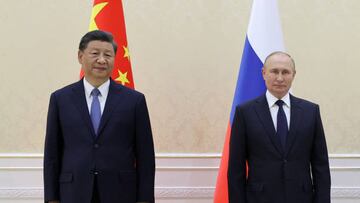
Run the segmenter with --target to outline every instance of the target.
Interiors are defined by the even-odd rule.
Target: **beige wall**
[[[155,143],[157,152],[221,152],[243,47],[251,5],[251,0],[124,0],[124,5],[128,38],[136,88],[146,94],[153,127]],[[79,67],[76,58],[77,47],[80,37],[87,31],[92,0],[77,0],[49,1],[41,0],[23,0],[4,2],[0,8],[1,35],[0,40],[0,82],[0,152],[42,152],[49,93],[78,79]],[[293,55],[297,63],[297,74],[293,88],[295,95],[309,99],[320,104],[330,153],[360,153],[360,82],[356,79],[360,73],[358,66],[360,39],[360,0],[279,0],[286,49]]]

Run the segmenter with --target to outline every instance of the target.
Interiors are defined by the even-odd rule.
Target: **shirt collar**
[[[278,98],[277,98],[273,95],[267,90],[266,93],[266,97],[269,107],[270,108],[274,106],[276,101],[279,100]],[[290,108],[290,96],[289,91],[288,94],[287,92],[283,98],[281,98],[281,99],[285,104],[286,106]]]
[[[110,80],[109,79],[97,88],[100,91],[101,95],[99,96],[106,96],[108,93],[110,84]],[[88,98],[90,98],[91,94],[92,91],[95,87],[90,84],[86,79],[84,76],[83,83],[84,83],[85,95]]]

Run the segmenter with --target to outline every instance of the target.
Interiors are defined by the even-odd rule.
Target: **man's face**
[[[279,53],[274,55],[269,58],[268,59],[264,65],[264,67],[262,70],[262,74],[265,81],[266,86],[270,93],[272,94],[279,99],[281,99],[288,92],[290,88],[296,72],[294,66],[294,65],[291,60],[287,55]]]
[[[115,53],[112,44],[108,42],[100,41],[96,40],[94,41],[90,41],[87,46],[85,50],[78,52],[78,58],[79,62],[82,66],[84,73],[85,77],[90,81],[106,81],[110,77],[114,65],[114,61]]]

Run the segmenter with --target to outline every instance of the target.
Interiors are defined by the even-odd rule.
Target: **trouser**
[[[95,174],[94,181],[93,191],[91,203],[101,203],[100,201],[98,188],[97,177]]]

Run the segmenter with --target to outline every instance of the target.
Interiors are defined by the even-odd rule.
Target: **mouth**
[[[93,67],[93,70],[98,71],[106,71],[107,68],[105,67]]]

